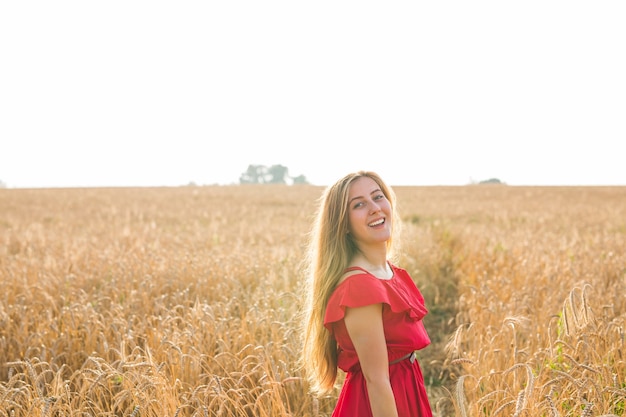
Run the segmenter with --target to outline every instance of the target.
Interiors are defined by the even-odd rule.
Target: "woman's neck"
[[[357,266],[362,268],[374,275],[381,278],[390,278],[393,274],[386,257],[386,251],[383,253],[360,253],[355,256],[351,262],[351,266]]]

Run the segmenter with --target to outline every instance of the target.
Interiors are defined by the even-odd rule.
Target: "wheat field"
[[[264,185],[155,188],[0,189],[0,416],[330,416],[337,393],[320,399],[310,395],[300,364],[301,260],[321,187]],[[483,185],[459,187],[395,187],[402,221],[402,249],[397,263],[409,271],[425,296],[430,312],[424,321],[434,343],[419,353],[435,416],[626,416],[626,353],[624,337],[626,314],[626,187],[516,187]]]

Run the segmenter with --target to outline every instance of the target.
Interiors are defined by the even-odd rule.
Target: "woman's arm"
[[[384,335],[382,315],[382,304],[375,304],[356,308],[346,308],[344,319],[348,333],[356,350],[362,371],[366,381],[373,417],[398,417],[394,396],[389,379],[389,368],[387,348]]]

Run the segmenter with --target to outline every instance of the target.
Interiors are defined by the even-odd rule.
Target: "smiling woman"
[[[307,321],[304,331],[304,365],[315,392],[320,393],[331,391],[337,378],[337,367],[347,373],[332,417],[353,416],[394,417],[432,416],[421,369],[414,352],[431,344],[422,320],[427,313],[422,295],[407,272],[390,261],[394,229],[399,224],[395,210],[395,194],[376,173],[361,171],[345,176],[326,189],[319,208],[310,244],[306,306]]]

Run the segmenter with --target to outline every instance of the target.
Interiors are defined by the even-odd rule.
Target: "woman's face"
[[[391,236],[392,224],[392,218],[391,205],[377,183],[372,179],[368,177],[360,177],[350,185],[348,202],[349,232],[355,241],[359,246],[386,242]]]

